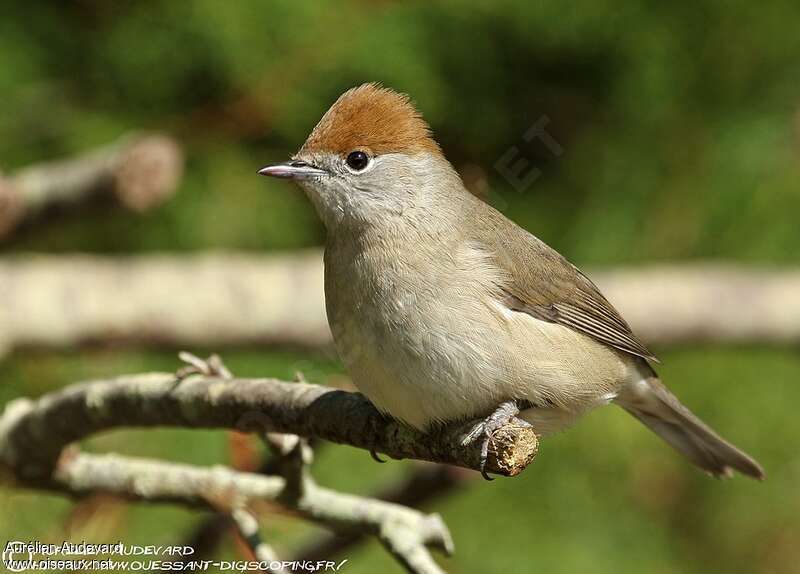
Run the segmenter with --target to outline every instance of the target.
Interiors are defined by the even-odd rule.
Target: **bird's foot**
[[[387,461],[384,459],[382,459],[374,449],[375,448],[371,448],[369,451],[372,458],[374,460],[379,463],[384,463]]]
[[[502,427],[507,424],[519,414],[522,409],[529,408],[530,404],[528,401],[514,400],[510,400],[502,403],[497,407],[495,411],[482,421],[476,424],[464,438],[461,444],[466,445],[480,439],[482,440],[480,458],[480,470],[481,474],[485,480],[493,480],[488,474],[486,468],[488,461],[488,451],[495,432]],[[519,421],[521,422],[529,426],[527,422]]]

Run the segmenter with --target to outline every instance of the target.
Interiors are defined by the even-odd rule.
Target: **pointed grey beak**
[[[294,179],[298,180],[314,178],[328,175],[328,172],[313,166],[305,162],[297,160],[294,160],[280,164],[267,166],[258,171],[258,174],[266,176],[288,179]]]

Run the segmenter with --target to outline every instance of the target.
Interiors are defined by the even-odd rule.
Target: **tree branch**
[[[217,254],[176,257],[167,255],[114,258],[82,256],[52,257],[17,257],[0,261],[0,295],[6,304],[0,307],[0,334],[7,346],[70,347],[95,341],[132,341],[172,347],[259,344],[295,344],[317,347],[331,343],[325,315],[321,255],[317,250],[287,255],[253,256],[241,254]],[[626,318],[641,339],[653,346],[692,342],[784,344],[800,343],[800,272],[708,263],[599,271],[590,274]]]
[[[179,375],[152,373],[75,385],[34,400],[20,399],[11,402],[0,417],[0,468],[23,486],[59,491],[74,496],[102,493],[154,502],[170,502],[209,507],[228,514],[248,547],[248,552],[267,572],[286,572],[285,564],[276,559],[273,550],[259,538],[258,523],[247,507],[256,500],[271,500],[305,518],[351,536],[354,532],[374,535],[410,573],[443,574],[430,554],[429,547],[452,553],[452,539],[441,518],[389,502],[336,492],[318,485],[310,475],[312,452],[307,440],[292,432],[384,451],[395,457],[423,457],[477,468],[480,445],[463,446],[461,439],[473,425],[460,424],[425,435],[383,418],[360,394],[333,390],[301,382],[289,383],[268,379],[235,379],[216,355],[205,362],[185,353],[181,356],[190,366]],[[277,458],[280,476],[265,476],[218,467],[207,469],[187,465],[108,455],[86,455],[67,445],[92,433],[120,426],[234,427],[255,432],[262,436]],[[494,434],[490,466],[504,474],[518,473],[534,457],[538,442],[531,428],[511,422]]]
[[[422,574],[438,574],[442,572],[428,553],[428,547],[451,553],[453,549],[451,537],[439,515],[427,514],[395,504],[338,492],[319,486],[307,476],[300,496],[286,496],[287,480],[281,477],[272,477],[234,471],[224,467],[205,469],[183,464],[161,462],[113,455],[94,455],[79,453],[64,453],[48,488],[75,496],[102,492],[140,501],[180,503],[195,506],[210,506],[208,500],[230,496],[242,504],[262,500],[274,501],[307,519],[340,531],[354,530],[375,535],[409,571]],[[261,547],[261,557],[270,558]],[[251,523],[246,532],[253,534]]]
[[[391,484],[374,493],[369,497],[416,508],[431,502],[436,498],[453,492],[473,476],[464,469],[447,465],[439,465],[419,463],[411,473],[395,484]],[[364,541],[366,535],[355,531],[350,532],[316,536],[295,551],[293,560],[312,563],[342,555],[344,551]]]
[[[286,255],[255,257],[242,254],[216,254],[193,256],[148,256],[124,258],[85,256],[26,256],[0,260],[0,337],[10,349],[20,346],[64,348],[97,341],[143,342],[160,346],[184,347],[279,343],[318,346],[328,344],[330,340],[322,293],[322,267],[317,250]],[[203,288],[186,288],[194,284]]]
[[[183,155],[180,147],[171,137],[158,134],[129,134],[112,143],[67,159],[39,164],[24,168],[7,178],[0,177],[0,237],[7,235],[24,219],[34,216],[51,205],[77,203],[99,192],[110,191],[124,207],[137,212],[141,212],[161,203],[174,193],[183,172]]]
[[[0,419],[0,463],[10,469],[15,476],[28,482],[48,483],[62,448],[93,433],[120,427],[153,427],[224,428],[259,433],[274,432],[295,434],[378,451],[397,459],[409,458],[446,463],[479,470],[480,444],[460,444],[474,422],[451,425],[428,434],[421,433],[384,417],[362,395],[305,383],[288,383],[273,379],[230,379],[193,375],[179,382],[172,373],[148,373],[73,385],[34,400],[18,399],[10,402]],[[519,473],[534,459],[538,446],[534,430],[512,422],[495,433],[489,460],[489,471],[510,477]]]
[[[260,562],[273,563],[280,564],[280,561],[272,548],[261,539],[260,535],[258,522],[253,514],[242,507],[233,510],[230,514],[232,520],[242,540],[247,546],[254,559]],[[286,570],[279,566],[268,568],[268,571],[273,574],[285,574]]]

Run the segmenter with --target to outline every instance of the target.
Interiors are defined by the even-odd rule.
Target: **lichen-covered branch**
[[[253,344],[290,344],[318,346],[331,343],[325,315],[321,253],[315,250],[285,255],[258,256],[220,253],[189,256],[164,255],[117,258],[78,256],[43,256],[8,258],[0,261],[0,346],[70,347],[95,341],[124,341],[182,348],[199,345],[213,347]],[[800,343],[800,271],[700,263],[597,271],[589,274],[647,344],[654,346],[692,342],[782,344]]]
[[[8,234],[24,219],[35,215],[51,205],[78,203],[93,195],[103,192],[111,192],[124,207],[139,212],[144,211],[163,202],[175,192],[183,171],[183,154],[179,145],[170,137],[159,134],[128,134],[115,142],[67,159],[43,163],[24,168],[8,176],[0,176],[0,238]]]
[[[371,494],[372,498],[416,508],[455,491],[468,480],[475,477],[464,469],[447,465],[436,465],[419,462],[415,469],[396,483],[390,484]],[[315,536],[294,552],[293,560],[313,564],[324,559],[332,559],[343,554],[347,550],[366,540],[365,534],[355,531],[345,533],[339,532],[332,534]]]
[[[187,504],[195,506],[213,506],[207,501],[227,497],[244,504],[261,500],[273,501],[307,519],[339,531],[353,530],[377,536],[411,573],[438,574],[442,572],[428,552],[428,547],[451,553],[453,548],[449,532],[440,517],[395,504],[334,491],[318,485],[309,477],[305,477],[302,494],[286,496],[287,479],[276,476],[266,476],[235,471],[225,467],[202,468],[189,465],[125,457],[113,454],[101,455],[67,452],[61,459],[48,488],[75,496],[103,492],[134,500]],[[258,558],[268,560],[272,557],[260,546]],[[252,524],[248,524],[246,532],[253,534]]]
[[[253,559],[259,562],[270,564],[273,563],[277,566],[265,568],[271,574],[285,574],[286,570],[282,567],[279,559],[272,548],[261,539],[258,522],[255,516],[250,512],[243,508],[237,508],[231,511],[230,515],[240,537],[247,546]]]
[[[309,471],[313,453],[305,437],[314,437],[384,452],[396,458],[420,458],[478,469],[480,444],[464,445],[462,440],[474,423],[464,423],[423,434],[383,418],[363,396],[301,382],[290,383],[269,379],[236,379],[215,355],[205,362],[185,353],[181,357],[190,365],[176,374],[155,373],[129,376],[74,385],[35,400],[18,399],[9,403],[0,418],[0,468],[4,477],[22,486],[64,492],[73,496],[106,493],[137,500],[205,506],[228,515],[244,540],[251,557],[259,561],[265,571],[280,572],[287,570],[271,548],[259,538],[256,518],[248,508],[256,500],[268,500],[347,536],[373,534],[409,573],[438,574],[443,572],[430,553],[430,548],[452,553],[453,545],[448,529],[438,515],[426,514],[396,503],[336,492],[318,485]],[[98,431],[127,426],[169,426],[235,429],[259,433],[274,453],[279,475],[268,476],[232,470],[226,467],[200,468],[190,465],[130,458],[113,454],[95,455],[81,453],[73,443]],[[513,421],[493,434],[489,469],[508,476],[518,473],[536,456],[537,438],[530,426]]]
[[[31,482],[47,482],[64,447],[94,433],[119,427],[147,427],[222,428],[261,433],[272,432],[296,434],[378,451],[397,459],[409,458],[452,464],[473,469],[479,469],[480,444],[461,445],[461,440],[472,426],[471,422],[449,426],[428,434],[416,431],[384,417],[362,395],[306,383],[290,383],[272,379],[229,379],[196,375],[177,381],[173,373],[149,373],[72,385],[34,400],[22,398],[10,402],[0,419],[0,463],[21,479]],[[494,434],[489,463],[489,472],[510,476],[518,474],[531,462],[537,451],[537,438],[532,428],[511,422]]]
[[[330,340],[322,293],[322,267],[319,252],[313,251],[261,257],[222,253],[193,256],[150,256],[119,258],[88,256],[29,256],[0,259],[0,337],[9,349],[20,346],[64,348],[97,341],[122,341],[180,348],[204,346],[217,348],[221,346],[280,343],[313,346],[326,345]]]

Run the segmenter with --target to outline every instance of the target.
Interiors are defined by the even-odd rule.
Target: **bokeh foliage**
[[[101,204],[85,210],[52,214],[44,224],[26,226],[4,245],[4,251],[127,253],[228,248],[262,251],[320,245],[324,233],[307,201],[291,186],[257,177],[255,170],[296,150],[323,111],[343,89],[364,81],[379,81],[413,95],[451,160],[479,191],[487,182],[492,202],[579,264],[599,265],[713,258],[772,264],[797,264],[800,241],[800,43],[798,2],[616,2],[494,1],[392,2],[86,1],[5,3],[0,8],[0,162],[5,170],[99,145],[132,128],[164,129],[179,136],[188,153],[187,175],[177,198],[155,212],[141,217]],[[591,416],[574,430],[545,442],[541,459],[519,479],[476,484],[436,505],[455,533],[458,553],[449,564],[454,572],[788,572],[800,562],[798,423],[800,361],[795,350],[735,349],[685,349],[661,352],[664,378],[696,411],[764,461],[770,480],[760,485],[740,480],[720,484],[695,473],[633,421],[611,408]],[[0,398],[39,393],[76,379],[175,365],[172,353],[98,348],[71,353],[21,351],[0,364]],[[114,433],[90,446],[209,463],[226,461],[225,439],[220,433]],[[60,499],[1,491],[0,538],[64,538],[62,522],[71,507]],[[131,508],[102,535],[151,543],[177,543],[198,513],[169,508]],[[225,355],[238,374],[290,376],[300,360],[321,382],[340,369],[334,358],[290,351],[232,350]],[[405,469],[400,463],[378,467],[359,451],[331,447],[320,457],[319,478],[359,492]],[[515,191],[492,166],[510,146],[516,146],[543,174],[524,192]],[[524,143],[521,135],[542,115],[565,152],[557,158],[538,142]],[[374,572],[389,561],[375,545],[353,555],[349,572]],[[293,521],[277,520],[263,527],[280,549],[291,548],[297,531]]]

